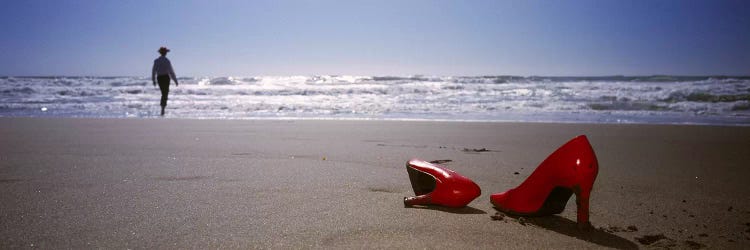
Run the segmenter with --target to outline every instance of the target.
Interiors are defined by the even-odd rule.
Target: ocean
[[[404,77],[382,76],[322,76],[195,77],[179,78],[179,87],[171,86],[166,118],[223,119],[283,119],[424,120],[459,121],[601,123],[733,125],[750,126],[750,77],[666,76],[549,77],[531,76],[412,76]],[[91,117],[114,118],[158,118],[160,93],[148,77],[0,77],[0,117]]]

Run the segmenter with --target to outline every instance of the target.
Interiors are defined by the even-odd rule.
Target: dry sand
[[[748,248],[750,239],[750,127],[433,122],[372,121],[231,121],[221,120],[0,118],[0,248],[280,248],[625,248],[664,247]],[[578,134],[587,134],[598,156],[601,168],[592,195],[591,220],[596,230],[579,232],[575,225],[575,204],[573,198],[559,217],[491,219],[496,212],[489,202],[489,194],[510,189],[521,183],[548,154]],[[446,166],[474,180],[482,189],[483,194],[464,209],[424,208],[403,208],[402,197],[413,195],[403,163],[413,157],[429,160],[450,159]]]

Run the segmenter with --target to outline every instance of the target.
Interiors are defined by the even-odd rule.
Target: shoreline
[[[254,120],[86,118],[0,118],[0,186],[6,191],[0,194],[0,247],[97,248],[217,248],[277,247],[292,248],[455,248],[599,248],[676,247],[740,248],[750,242],[750,201],[746,181],[750,176],[750,127],[738,126],[476,122],[304,120]],[[547,155],[578,134],[587,134],[599,159],[600,171],[592,193],[591,221],[597,230],[582,232],[575,229],[575,201],[571,198],[560,216],[522,219],[507,216],[500,220],[492,220],[496,212],[489,202],[489,194],[507,190],[520,184]],[[445,166],[473,179],[482,188],[482,195],[463,209],[427,208],[404,208],[401,198],[413,195],[403,163],[414,157],[428,160],[451,159]]]
[[[164,119],[169,120],[204,121],[208,120],[223,121],[339,121],[346,122],[350,121],[355,122],[420,122],[451,123],[479,123],[502,124],[546,124],[585,125],[624,125],[647,126],[696,126],[719,127],[750,127],[750,124],[740,123],[728,123],[722,124],[693,122],[677,123],[658,123],[636,122],[601,122],[579,121],[535,121],[513,120],[503,120],[443,119],[417,118],[367,118],[345,117],[341,118],[327,117],[253,117],[241,118],[235,117],[227,118],[205,117],[207,118],[193,117],[161,117],[157,116],[147,117],[90,117],[80,116],[81,117],[70,116],[0,116],[0,119],[94,119],[113,119],[126,120],[130,119],[157,120]]]

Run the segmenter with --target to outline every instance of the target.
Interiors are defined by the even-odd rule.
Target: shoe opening
[[[426,173],[417,170],[411,167],[407,164],[406,168],[410,178],[411,184],[415,194],[417,196],[430,193],[435,189],[436,185],[436,181],[434,177]]]

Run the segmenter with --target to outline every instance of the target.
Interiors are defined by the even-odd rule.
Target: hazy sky
[[[172,61],[178,76],[234,76],[339,74],[362,75],[498,75],[639,75],[662,74],[702,75],[707,74],[750,75],[750,1],[691,0],[593,1],[413,1],[409,0],[337,1],[157,1],[9,0],[0,2],[0,75],[57,75],[148,76],[159,46],[168,46],[172,51],[168,56]]]

